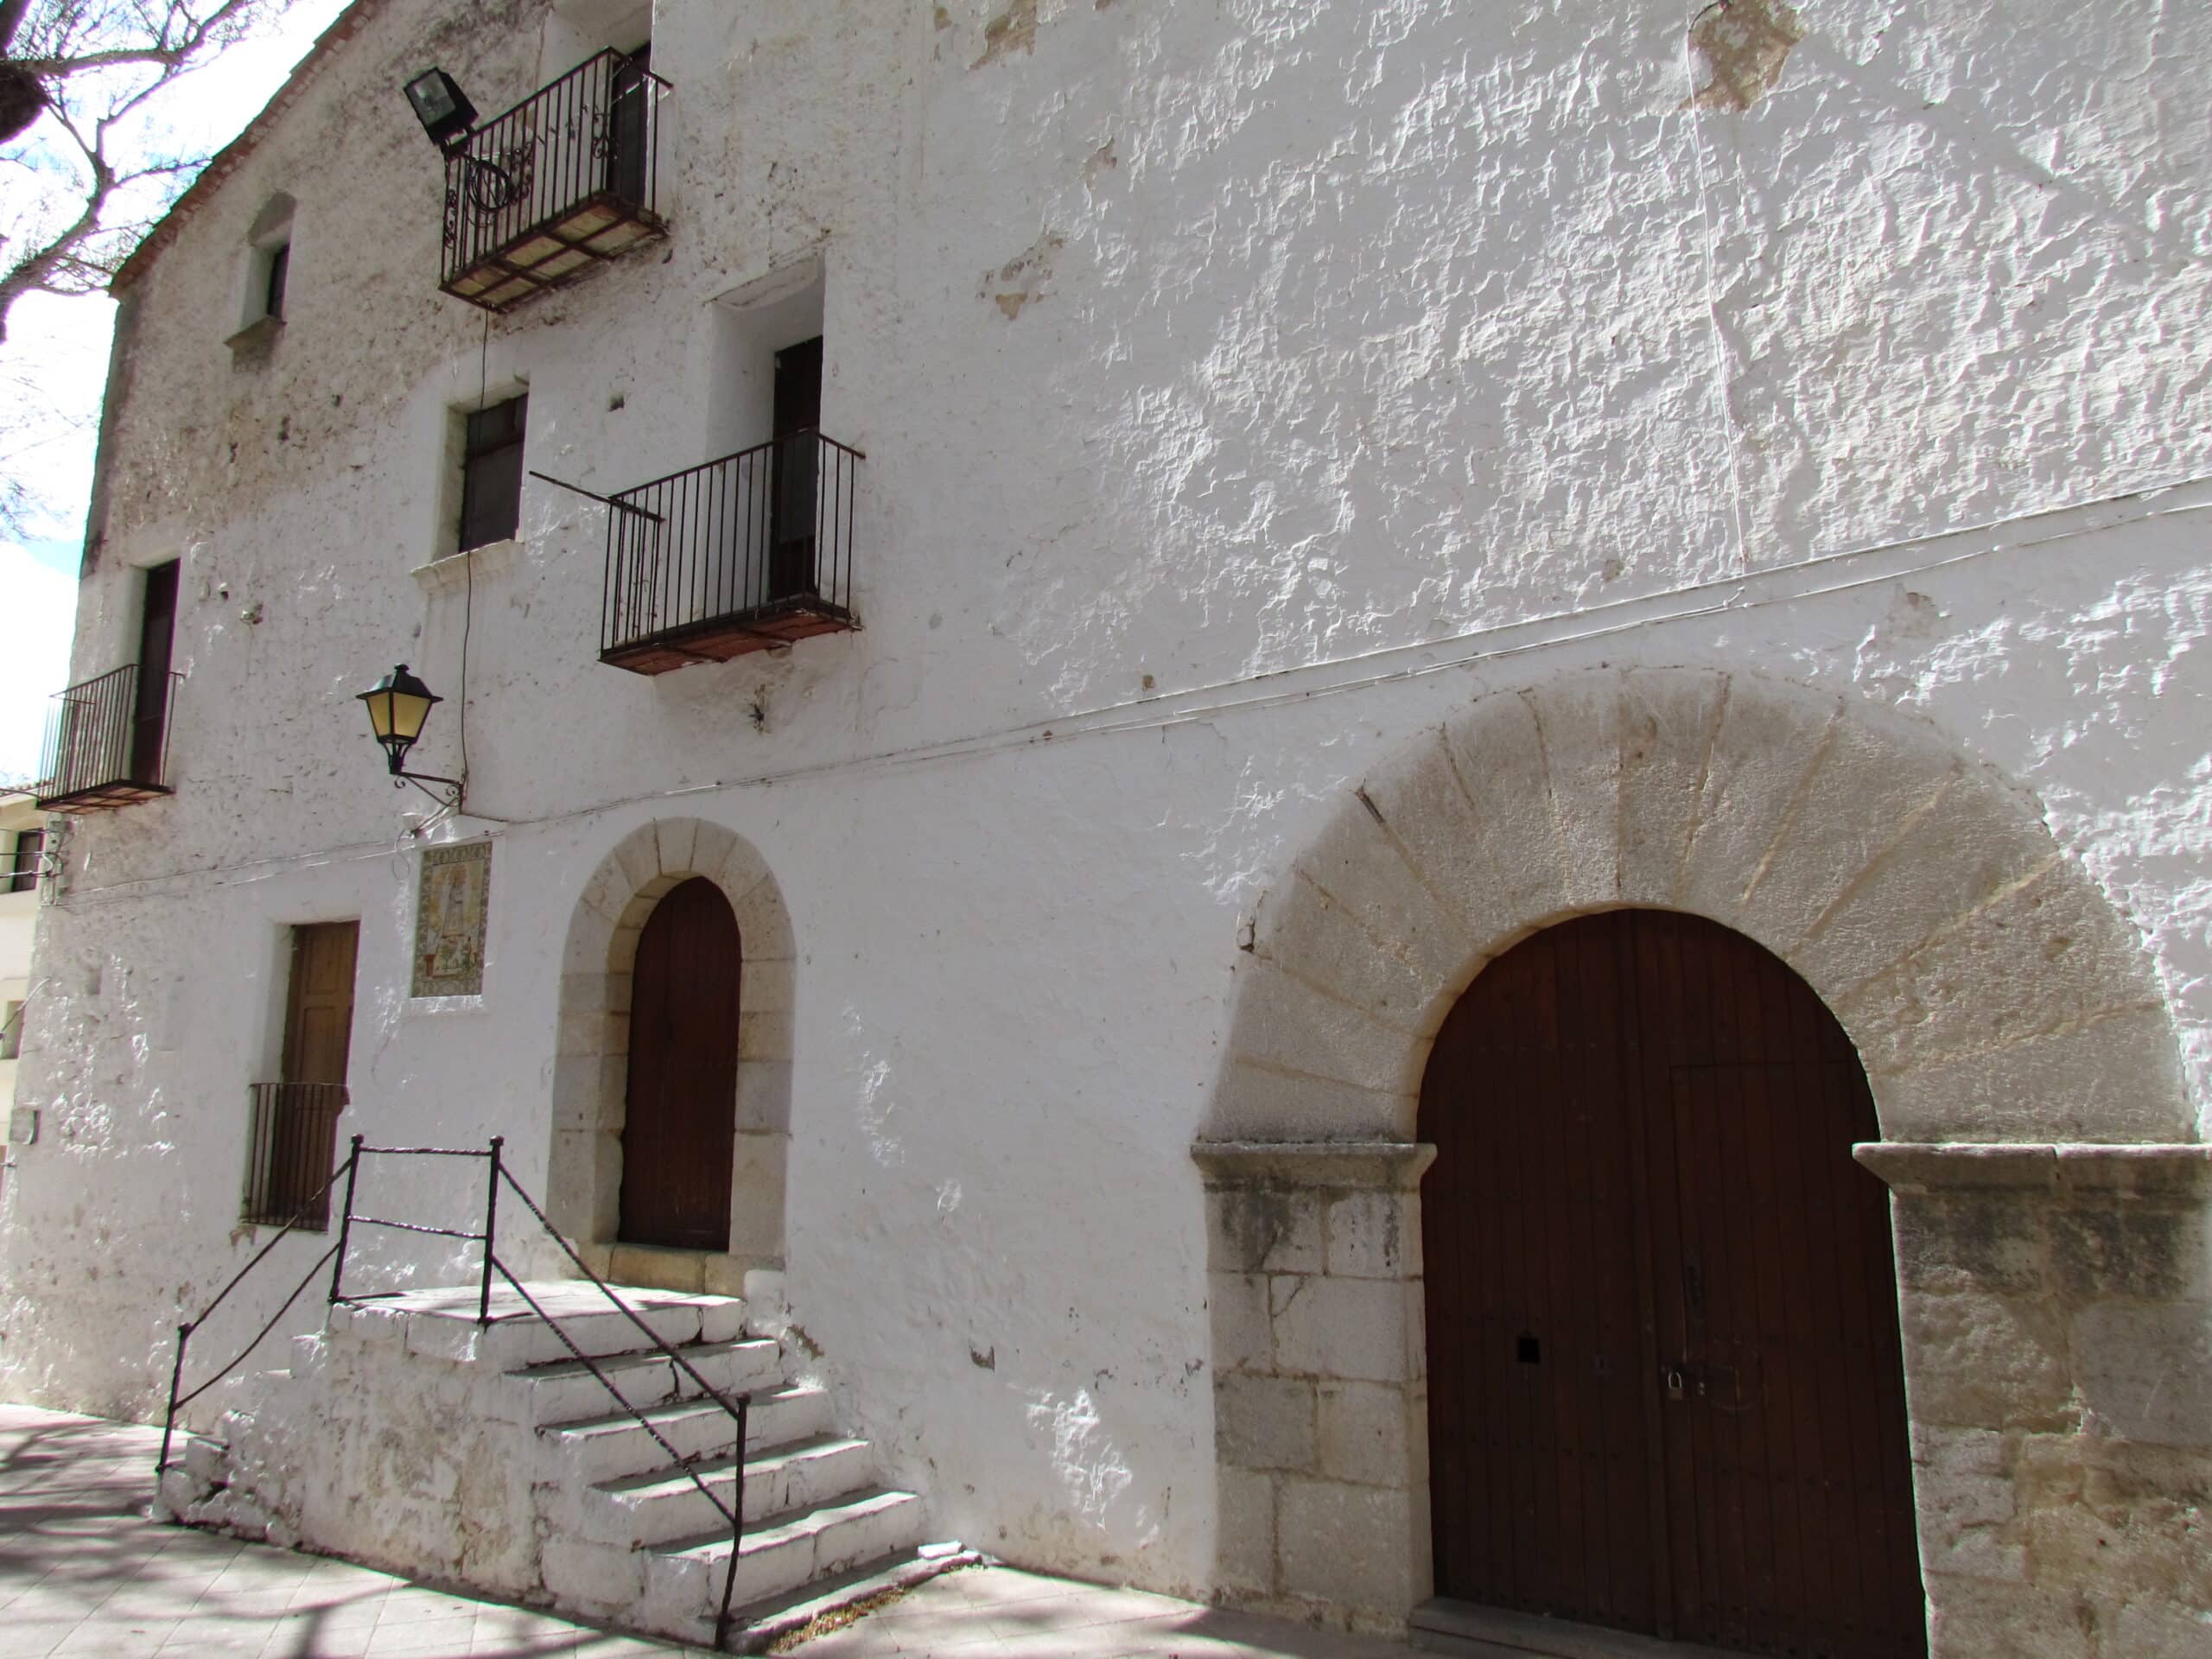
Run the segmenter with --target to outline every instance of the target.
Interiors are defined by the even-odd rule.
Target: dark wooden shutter
[[[11,854],[9,891],[17,893],[35,891],[45,836],[43,830],[26,830],[18,833]]]
[[[464,551],[514,537],[518,531],[528,399],[523,396],[468,415],[465,421],[463,487],[459,550]]]
[[[773,434],[776,442],[772,491],[769,601],[816,594],[818,588],[816,556],[817,528],[819,444],[823,341],[819,336],[776,353]]]
[[[633,971],[620,1235],[624,1242],[709,1252],[728,1249],[741,967],[741,943],[734,914],[718,886],[696,878],[668,893],[646,919]]]
[[[145,574],[133,724],[130,777],[135,783],[162,783],[180,570],[178,561],[148,569]]]
[[[652,84],[647,75],[652,57],[649,42],[634,51],[612,71],[609,92],[611,106],[608,112],[607,188],[619,200],[632,206],[651,207],[655,204],[646,200],[652,133],[649,102]]]

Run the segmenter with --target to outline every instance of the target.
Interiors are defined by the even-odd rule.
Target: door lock
[[[1667,1367],[1662,1373],[1668,1400],[1678,1402],[1686,1398],[1686,1381],[1684,1370],[1679,1367]]]

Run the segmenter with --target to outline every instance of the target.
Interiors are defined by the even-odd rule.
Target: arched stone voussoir
[[[1522,695],[1535,731],[1542,764],[1543,791],[1538,802],[1551,813],[1565,912],[1586,911],[1619,903],[1624,674],[1602,671],[1564,677]],[[1518,722],[1503,699],[1490,699],[1470,719],[1453,724],[1462,753],[1490,741],[1496,731]]]
[[[1415,1093],[1433,1033],[1484,963],[1536,928],[1608,904],[1653,904],[1704,915],[1744,932],[1796,967],[1841,1020],[1869,1065],[1888,1132],[1976,1134],[2096,1139],[2190,1138],[2177,1042],[2140,941],[2084,869],[2063,855],[2029,798],[1920,722],[1794,683],[1702,668],[1584,671],[1528,691],[1492,694],[1370,772],[1345,798],[1262,908],[1255,952],[1269,972],[1242,975],[1228,1052],[1289,1075],[1357,1089],[1361,1133],[1377,1126],[1369,1099]],[[2124,1019],[2148,1046],[2119,1090],[2101,1084],[2105,1027]],[[1254,1090],[1240,1084],[1234,1131],[1224,1112],[1232,1067],[1225,1066],[1208,1132],[1263,1136]],[[2034,1081],[2031,1098],[2006,1102],[1984,1088],[2014,1071]],[[1399,1033],[1407,1052],[1392,1065],[1376,1033]],[[1317,1084],[1302,1089],[1301,1131],[1314,1117]],[[1961,1092],[1936,1099],[1944,1077]],[[2069,1033],[2082,1038],[2069,1070]]]
[[[1478,946],[1458,908],[1442,899],[1406,857],[1402,839],[1388,829],[1379,812],[1354,793],[1337,811],[1295,862],[1292,879],[1278,884],[1261,906],[1257,942],[1262,953],[1281,959],[1289,942],[1304,936],[1335,933],[1319,912],[1329,906],[1338,908],[1357,932],[1408,964],[1424,987],[1458,971]],[[1316,978],[1330,983],[1330,966],[1316,963]]]
[[[1242,999],[1249,1002],[1251,1017],[1240,1019],[1232,1058],[1291,1074],[1348,1084],[1363,1090],[1400,1094],[1418,1087],[1418,1072],[1408,1069],[1408,1058],[1420,1051],[1419,1032],[1324,990],[1276,963],[1255,962],[1244,970]]]
[[[1781,952],[1789,952],[1910,828],[1934,809],[1965,769],[1955,753],[1915,733],[1909,742],[1847,716],[1838,703],[1786,805],[1768,828],[1768,840],[1749,876],[1733,925]]]
[[[1687,669],[1636,669],[1623,673],[1618,684],[1619,733],[1618,888],[1620,903],[1680,908],[1685,866],[1698,825],[1715,740],[1729,698],[1727,676]]]

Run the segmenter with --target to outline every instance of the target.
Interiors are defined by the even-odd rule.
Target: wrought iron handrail
[[[523,278],[536,261],[510,262],[504,257],[598,200],[613,204],[623,216],[659,226],[658,182],[661,97],[671,85],[626,54],[611,48],[595,54],[501,113],[482,122],[448,149],[442,283],[448,285],[488,263]],[[556,236],[563,246],[590,253],[588,232],[578,239]]]
[[[583,1260],[503,1162],[504,1137],[493,1136],[486,1148],[373,1147],[356,1134],[347,1154],[321,1188],[195,1319],[180,1325],[162,1440],[156,1471],[157,1484],[168,1470],[177,1414],[238,1370],[272,1332],[325,1264],[334,1262],[327,1300],[331,1306],[363,1305],[404,1293],[344,1294],[343,1276],[352,1229],[356,1224],[461,1238],[480,1243],[483,1255],[477,1325],[492,1324],[491,1299],[495,1273],[674,1462],[709,1504],[731,1526],[732,1550],[716,1623],[716,1649],[727,1647],[732,1596],[743,1540],[746,1468],[752,1397],[748,1392],[728,1395],[709,1382],[683,1354],[658,1334]],[[736,1436],[731,1503],[725,1503],[698,1474],[702,1454],[680,1454],[639,1408],[625,1397],[594,1357],[584,1353],[555,1316],[533,1298],[495,1253],[499,1199],[503,1184],[520,1201],[579,1272],[644,1335],[651,1351],[667,1359],[733,1420]],[[237,1357],[188,1394],[181,1393],[187,1347],[192,1336],[283,1238],[300,1228],[310,1207],[326,1199],[342,1177],[346,1197],[338,1238],[316,1261],[277,1311]],[[363,1215],[355,1209],[359,1175],[364,1158],[382,1156],[484,1159],[489,1163],[483,1232],[468,1233]]]
[[[865,454],[810,428],[611,494],[601,635],[601,656],[721,623],[762,617],[787,606],[826,612],[852,623],[853,544],[858,465]]]
[[[32,794],[41,807],[94,791],[120,787],[149,794],[168,793],[167,760],[175,695],[183,675],[170,671],[155,708],[142,707],[138,664],[114,670],[54,694],[48,718],[40,780]]]

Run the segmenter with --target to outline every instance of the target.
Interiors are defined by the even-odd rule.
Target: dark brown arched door
[[[1697,917],[1628,910],[1580,918],[1536,935],[1485,969],[1444,1025],[1423,1082],[1419,1135],[1439,1148],[1423,1191],[1433,1540],[1439,1596],[1748,1652],[1846,1659],[1897,1659],[1926,1653],[1886,1191],[1851,1155],[1879,1133],[1863,1070],[1836,1020],[1789,968],[1745,938]]]
[[[626,1243],[707,1251],[726,1251],[729,1236],[741,957],[739,930],[730,905],[715,883],[696,878],[671,890],[652,912],[641,934],[634,970],[620,1204],[620,1239]]]

